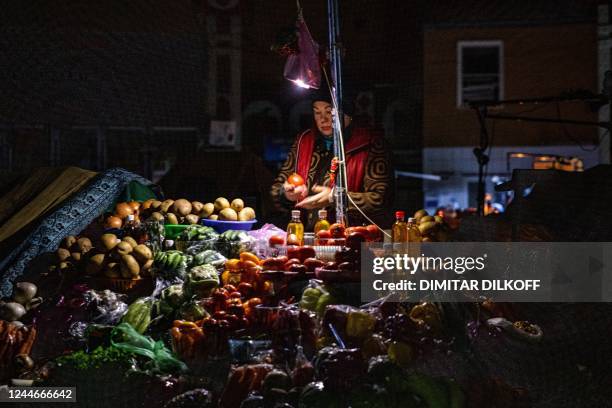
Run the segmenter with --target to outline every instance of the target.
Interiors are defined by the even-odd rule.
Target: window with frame
[[[504,89],[503,84],[503,41],[459,41],[457,48],[457,107],[467,107],[469,102],[488,101],[497,101],[503,99],[503,93]]]

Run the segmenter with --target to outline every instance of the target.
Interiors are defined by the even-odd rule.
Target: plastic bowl
[[[251,230],[253,226],[257,221],[256,219],[248,221],[224,221],[218,220],[202,219],[201,222],[202,225],[212,227],[217,233],[222,233],[228,230],[242,230],[247,231]]]
[[[164,224],[165,234],[165,239],[174,240],[175,240],[178,235],[190,225],[176,224],[166,224],[165,226]]]

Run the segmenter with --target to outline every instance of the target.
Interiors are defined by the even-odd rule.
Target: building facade
[[[425,207],[431,210],[449,205],[459,208],[476,207],[478,164],[472,149],[480,145],[481,127],[476,110],[470,107],[469,101],[524,100],[600,92],[597,63],[597,27],[594,17],[595,6],[566,10],[561,3],[559,11],[546,13],[546,9],[524,6],[514,8],[502,2],[493,2],[472,15],[461,18],[461,11],[450,21],[444,16],[452,11],[430,11],[423,35],[423,171],[440,176],[440,181],[425,181]],[[583,126],[513,120],[489,119],[486,123],[489,146],[487,153],[491,159],[486,169],[486,191],[503,204],[504,197],[494,195],[494,185],[510,177],[513,168],[532,167],[533,156],[579,157],[586,168],[601,163],[598,126]],[[509,103],[488,107],[488,114],[543,118],[551,120],[566,119],[595,123],[598,119],[597,106],[576,100],[571,102]]]

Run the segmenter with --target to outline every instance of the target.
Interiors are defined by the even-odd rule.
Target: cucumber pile
[[[250,251],[253,245],[253,240],[246,231],[240,230],[228,230],[219,235],[217,242],[216,249],[228,258],[238,258],[241,252]]]
[[[207,226],[195,225],[190,225],[181,232],[177,238],[177,240],[184,241],[206,241],[215,239],[220,235],[212,228]]]
[[[121,323],[129,323],[138,333],[143,334],[147,329],[151,321],[151,313],[153,302],[151,298],[139,298],[130,305],[126,313],[122,318]]]
[[[184,254],[180,251],[174,250],[162,252],[157,252],[154,257],[154,265],[160,270],[168,272],[177,272],[181,274],[193,260],[193,256]]]
[[[204,250],[193,255],[193,261],[191,266],[196,266],[208,264],[212,265],[216,267],[222,267],[227,259],[223,255],[218,252],[214,250]]]
[[[168,271],[181,271],[189,267],[209,264],[216,267],[223,266],[226,260],[226,258],[220,253],[214,250],[207,249],[204,250],[187,254],[177,250],[170,250],[163,252],[157,252],[154,257],[154,264],[158,269]]]
[[[241,230],[228,230],[219,235],[218,240],[221,242],[241,242],[247,240],[248,240],[249,236],[248,235],[245,231]]]

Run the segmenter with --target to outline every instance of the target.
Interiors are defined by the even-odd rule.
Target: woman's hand
[[[303,200],[306,197],[308,193],[306,185],[295,186],[285,181],[283,185],[284,194],[287,200],[295,202]]]
[[[317,193],[304,199],[296,204],[296,207],[303,208],[308,210],[324,208],[328,207],[332,202],[332,189],[328,187],[322,186],[314,186],[311,191]]]

